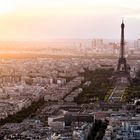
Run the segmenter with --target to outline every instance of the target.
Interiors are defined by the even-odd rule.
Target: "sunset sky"
[[[116,39],[120,39],[120,23],[123,16],[126,26],[125,38],[130,39],[135,39],[140,38],[140,0],[0,0],[0,40],[12,40],[16,41],[20,40],[24,41],[25,40],[33,41],[40,40],[44,40],[56,38],[97,38]]]

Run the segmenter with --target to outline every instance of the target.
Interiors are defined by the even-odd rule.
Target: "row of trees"
[[[24,108],[20,111],[13,115],[9,115],[7,118],[3,119],[0,120],[0,125],[4,125],[6,123],[20,123],[21,122],[26,118],[30,116],[36,112],[38,108],[44,105],[45,103],[44,99],[41,99],[36,102],[32,102],[31,106],[27,107],[29,108]]]
[[[105,96],[106,96],[107,92],[112,86],[110,80],[110,79],[112,75],[114,70],[112,69],[97,69],[93,71],[91,71],[87,69],[85,69],[85,72],[80,74],[80,75],[84,77],[84,79],[83,83],[87,82],[85,81],[90,81],[91,83],[88,87],[82,86],[83,90],[84,91],[75,98],[75,102],[80,103],[88,103],[92,101],[100,100],[104,100]]]
[[[139,70],[136,74],[136,76],[133,80],[132,78],[133,82],[133,84],[126,88],[125,93],[123,99],[124,97],[124,100],[129,102],[130,101],[136,98],[140,98],[140,72]]]

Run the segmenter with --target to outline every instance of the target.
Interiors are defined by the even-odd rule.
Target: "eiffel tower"
[[[124,30],[125,26],[123,21],[122,19],[121,28],[121,34],[120,49],[120,55],[118,61],[117,68],[115,74],[115,78],[120,77],[126,77],[128,79],[129,83],[131,83],[130,72],[130,67],[127,63],[127,61],[125,55],[125,50],[124,46],[125,46],[124,34]]]

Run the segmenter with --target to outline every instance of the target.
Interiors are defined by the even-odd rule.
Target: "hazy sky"
[[[126,26],[125,31],[125,39],[135,39],[140,38],[140,0],[0,0],[0,40],[46,40],[52,38],[99,38],[120,39],[120,24],[123,16],[125,21]]]

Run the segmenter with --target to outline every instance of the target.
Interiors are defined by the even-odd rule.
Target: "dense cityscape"
[[[77,140],[90,140],[94,139],[111,140],[135,140],[140,138],[140,118],[139,114],[140,110],[139,102],[140,64],[139,56],[140,40],[128,42],[125,47],[126,57],[130,66],[129,73],[133,84],[129,83],[126,77],[122,76],[117,79],[114,84],[113,76],[117,68],[118,61],[117,61],[120,50],[119,41],[108,41],[101,39],[94,39],[92,40],[59,40],[55,43],[50,42],[42,43],[42,48],[37,47],[33,51],[34,43],[26,50],[31,43],[27,42],[13,42],[14,49],[12,50],[13,58],[11,58],[10,53],[6,55],[5,49],[10,49],[10,42],[0,42],[7,47],[1,48],[0,73],[0,130],[0,139],[8,140],[12,139],[47,140],[56,140],[60,139]],[[24,47],[23,50],[17,48],[23,43]],[[47,53],[44,45],[49,46],[49,52]],[[25,54],[19,58],[21,52]],[[38,55],[38,48],[39,50],[42,55]]]
[[[0,0],[0,140],[140,140],[140,32],[139,28],[140,20],[140,11],[139,0],[71,0]]]

